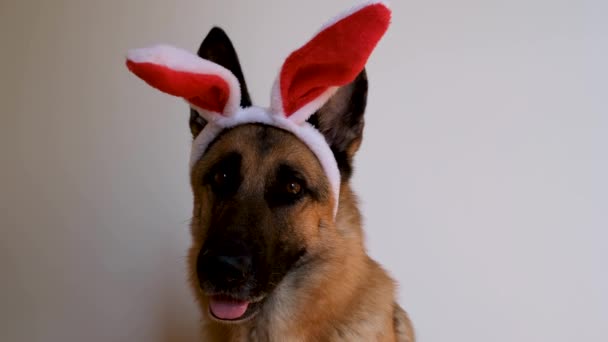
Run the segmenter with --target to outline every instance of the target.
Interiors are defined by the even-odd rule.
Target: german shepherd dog
[[[362,141],[368,82],[365,70],[361,66],[353,75],[351,81],[339,87],[306,120],[328,147],[328,153],[340,177],[337,186],[333,186],[325,169],[312,148],[291,132],[275,126],[255,122],[237,125],[223,130],[209,143],[202,157],[191,160],[191,184],[194,200],[191,228],[193,242],[188,257],[191,285],[203,314],[203,338],[209,341],[414,341],[413,329],[406,314],[395,301],[395,283],[381,266],[367,255],[364,246],[361,218],[356,199],[349,182],[353,171],[353,159]],[[224,31],[216,27],[210,31],[198,50],[198,56],[219,65],[232,73],[240,85],[240,111],[253,107],[235,49]],[[210,124],[197,110],[191,108],[189,125],[194,139]]]
[[[368,81],[364,69],[353,82],[340,88],[323,107],[308,120],[325,136],[335,156],[341,175],[340,199],[335,220],[332,215],[332,205],[328,200],[328,182],[315,156],[305,144],[291,134],[277,128],[256,124],[243,125],[224,132],[210,146],[205,157],[196,164],[191,173],[191,182],[194,198],[192,229],[193,242],[189,255],[192,288],[204,313],[204,341],[414,341],[413,330],[406,314],[395,301],[395,283],[379,265],[366,254],[357,200],[349,183],[353,168],[353,158],[362,141]],[[198,55],[230,69],[241,84],[241,107],[252,106],[237,55],[230,40],[220,28],[213,28],[201,44]],[[241,317],[231,320],[220,319],[213,312],[213,301],[218,306],[231,306],[223,302],[246,302],[247,308]],[[190,119],[190,129],[195,138],[206,122],[192,109]]]

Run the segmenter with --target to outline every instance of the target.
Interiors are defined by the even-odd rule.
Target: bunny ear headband
[[[387,5],[379,1],[371,1],[350,10],[325,25],[311,40],[287,57],[272,88],[270,108],[250,107],[240,108],[240,87],[237,78],[226,68],[184,50],[164,45],[128,51],[126,64],[129,70],[153,87],[172,95],[184,98],[208,123],[193,141],[190,162],[191,168],[200,159],[211,142],[225,129],[248,123],[260,123],[289,131],[306,144],[317,157],[329,180],[334,197],[334,216],[337,211],[340,186],[340,174],[337,163],[330,147],[321,132],[305,121],[314,113],[332,96],[339,87],[351,83],[363,69],[374,48],[389,26],[391,13]]]

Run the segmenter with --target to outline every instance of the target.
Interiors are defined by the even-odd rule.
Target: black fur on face
[[[262,201],[250,200],[229,200],[214,208],[208,236],[200,252],[197,262],[197,274],[202,289],[209,294],[224,294],[243,299],[253,299],[262,298],[271,292],[293,266],[306,252],[306,248],[297,244],[298,242],[280,238],[284,235],[276,230],[290,231],[291,227],[281,216],[273,215],[266,204]]]

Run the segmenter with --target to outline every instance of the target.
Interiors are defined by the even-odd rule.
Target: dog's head
[[[154,86],[166,92],[186,98],[192,106],[189,123],[194,140],[191,158],[191,182],[194,198],[192,227],[193,241],[190,256],[192,279],[201,303],[212,319],[235,323],[253,317],[266,300],[286,277],[330,254],[340,238],[335,222],[339,207],[341,185],[348,182],[352,171],[352,159],[361,142],[367,91],[367,80],[364,65],[374,47],[387,28],[390,14],[385,5],[374,3],[355,10],[327,25],[308,43],[288,57],[275,84],[269,110],[252,105],[237,55],[227,35],[219,28],[212,29],[199,48],[198,55],[207,65],[177,50],[178,58],[165,54],[165,50],[146,50],[135,55],[128,63],[130,69]],[[175,66],[178,62],[189,66]]]
[[[213,318],[221,320],[242,320],[253,316],[263,301],[281,281],[286,274],[324,254],[331,244],[332,232],[322,231],[334,229],[334,201],[338,200],[333,194],[330,182],[319,160],[307,145],[290,132],[268,125],[254,123],[239,126],[223,131],[210,145],[202,158],[195,163],[190,177],[194,196],[194,208],[192,228],[195,244],[191,270],[196,276],[196,285],[200,287],[203,296],[208,296],[208,307]],[[342,183],[349,180],[352,168],[352,158],[362,140],[363,120],[367,91],[366,71],[361,71],[354,81],[340,88],[308,121],[321,132],[330,146],[340,171]],[[199,56],[213,61],[232,71],[238,77],[241,87],[241,106],[246,109],[252,105],[236,54],[229,39],[221,29],[213,28],[199,48]],[[190,127],[195,139],[205,126],[205,120],[192,110],[190,120]]]

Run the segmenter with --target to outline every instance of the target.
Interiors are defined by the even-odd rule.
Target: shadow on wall
[[[154,340],[161,342],[197,342],[201,341],[201,314],[188,281],[188,276],[187,259],[186,255],[189,243],[189,239],[182,234],[185,230],[180,230],[178,235],[174,236],[176,244],[168,244],[170,245],[158,266],[167,272],[162,276],[163,290],[158,292],[161,297],[158,301],[159,323],[160,325],[157,330],[159,334]]]
[[[183,300],[190,300],[194,302],[193,297],[186,297],[182,294],[176,294],[175,285],[172,289],[168,290],[163,293],[163,306],[161,307],[162,313],[161,320],[163,327],[159,328],[160,334],[158,341],[165,342],[197,342],[201,341],[200,330],[200,320],[198,311],[190,308],[195,305],[187,305]],[[183,287],[187,287],[185,281]]]
[[[196,336],[189,333],[188,334],[184,334],[184,333],[185,332],[172,329],[168,329],[165,333],[163,338],[159,341],[170,342],[199,342],[201,341],[200,336],[196,335]]]

